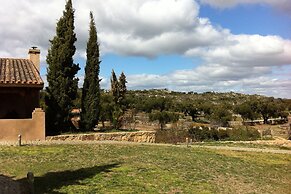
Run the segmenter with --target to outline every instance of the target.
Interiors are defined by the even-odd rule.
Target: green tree
[[[85,75],[83,87],[82,92],[81,111],[81,130],[92,130],[97,123],[98,123],[100,111],[100,81],[99,77],[100,67],[100,62],[99,47],[96,27],[93,16],[93,12],[90,12],[90,22],[89,39],[87,43],[87,59],[85,69]]]
[[[263,118],[264,122],[264,124],[266,124],[268,123],[268,119],[272,117],[276,117],[280,116],[280,114],[283,110],[284,107],[280,106],[280,104],[279,103],[275,101],[275,99],[271,97],[272,98],[268,98],[260,99],[258,102],[257,112],[261,114]]]
[[[47,92],[46,103],[47,107],[46,112],[46,120],[47,134],[59,134],[57,133],[68,131],[73,129],[73,126],[70,120],[70,112],[72,108],[73,104],[73,100],[76,98],[78,85],[78,80],[75,76],[80,68],[78,64],[74,64],[73,59],[76,49],[74,44],[77,40],[76,35],[74,31],[74,10],[72,6],[72,1],[68,0],[66,4],[65,9],[62,16],[57,23],[56,30],[56,34],[54,38],[50,40],[51,46],[48,51],[47,59],[46,59],[48,66],[47,71],[47,75],[48,87],[46,88]]]
[[[119,85],[119,96],[118,100],[123,110],[124,110],[126,105],[125,106],[125,101],[127,89],[126,84],[127,82],[125,74],[122,72],[119,78],[118,87]]]
[[[212,117],[212,120],[216,123],[223,126],[227,126],[228,125],[228,121],[231,121],[232,117],[232,115],[228,109],[227,109],[223,106],[220,105],[215,107],[211,117]]]
[[[170,98],[162,97],[150,97],[145,101],[143,106],[143,110],[149,113],[153,110],[159,110],[161,112],[165,110],[169,110],[170,105],[171,107],[172,102]]]
[[[126,108],[125,102],[126,90],[127,92],[126,86],[127,80],[126,82],[126,77],[123,72],[121,74],[118,80],[114,71],[115,70],[112,70],[111,83],[111,93],[113,97],[114,105],[112,115],[112,120],[113,126],[115,129],[119,129],[121,126],[122,120],[123,118],[122,117],[124,113]]]
[[[256,108],[257,106],[255,102],[253,101],[247,101],[241,104],[236,106],[235,111],[237,113],[241,115],[243,119],[244,120],[248,119],[253,120],[259,117],[258,113],[257,112],[257,108]]]
[[[181,107],[179,108],[181,112],[182,112],[186,115],[192,116],[191,117],[193,122],[194,121],[195,121],[198,116],[199,116],[199,112],[198,105],[195,103],[190,101],[186,101],[184,102],[179,105]]]
[[[178,121],[179,117],[179,114],[170,111],[170,110],[172,103],[171,99],[170,98],[162,97],[152,97],[147,99],[144,104],[144,110],[149,113],[149,117],[150,121],[155,121],[155,120],[159,121],[161,131],[162,130],[163,130],[165,126],[165,124],[170,122],[174,122]]]
[[[101,107],[100,116],[100,120],[102,123],[103,128],[105,128],[105,121],[111,121],[113,124],[113,115],[114,103],[112,95],[109,93],[103,92],[101,95]]]
[[[179,114],[173,112],[167,111],[159,111],[155,110],[153,111],[149,114],[149,118],[151,122],[152,121],[158,120],[160,125],[160,129],[163,130],[165,126],[165,124],[171,122],[175,122],[179,120]]]
[[[119,85],[117,77],[114,71],[115,70],[112,70],[111,81],[111,91],[113,98],[113,99],[116,104],[118,103],[119,93]]]

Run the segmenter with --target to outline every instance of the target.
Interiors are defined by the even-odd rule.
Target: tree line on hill
[[[209,123],[220,126],[228,126],[228,121],[237,120],[236,115],[241,115],[242,121],[260,119],[262,118],[265,124],[269,121],[270,118],[282,118],[282,122],[287,121],[287,118],[291,110],[291,101],[286,99],[276,99],[272,97],[267,97],[256,95],[247,95],[232,93],[208,93],[208,92],[200,94],[194,93],[165,92],[162,90],[156,90],[154,91],[129,91],[127,98],[128,106],[137,110],[138,111],[142,111],[150,113],[150,119],[152,113],[163,112],[185,116],[191,116],[192,121],[205,123]],[[162,122],[166,122],[169,120],[173,121],[177,120],[177,117],[169,116]],[[159,120],[163,120],[163,118]]]

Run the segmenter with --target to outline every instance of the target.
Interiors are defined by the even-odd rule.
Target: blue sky
[[[278,35],[287,39],[291,39],[291,17],[285,14],[272,9],[272,7],[268,5],[255,4],[253,5],[240,5],[235,7],[224,9],[215,8],[208,5],[201,5],[200,10],[200,17],[209,18],[213,25],[228,29],[235,34],[249,34],[272,35]],[[150,58],[135,56],[125,56],[113,54],[110,53],[102,56],[101,72],[101,76],[108,77],[113,69],[117,72],[125,71],[128,74],[138,74],[142,73],[155,74],[166,74],[173,71],[181,69],[191,69],[203,62],[199,57],[193,58],[189,58],[179,55],[162,55],[154,58]],[[81,59],[79,63],[84,63]]]
[[[89,23],[89,11],[93,11],[98,31],[102,59],[100,75],[103,79],[102,88],[108,88],[112,68],[119,74],[124,71],[128,80],[128,89],[167,88],[178,91],[187,91],[204,92],[208,91],[227,92],[231,91],[249,94],[259,94],[291,99],[291,0],[157,0],[125,0],[121,1],[113,0],[73,0],[73,5],[75,9],[75,22],[77,38],[75,60],[82,68],[78,73],[80,87],[84,76],[85,54]],[[0,57],[27,57],[27,51],[30,46],[37,46],[42,50],[41,62],[41,71],[42,77],[46,82],[46,64],[45,59],[49,46],[49,41],[55,34],[56,21],[61,17],[66,1],[53,0],[36,1],[32,4],[25,0],[11,0],[3,2],[0,8],[0,25],[6,27],[0,29]]]

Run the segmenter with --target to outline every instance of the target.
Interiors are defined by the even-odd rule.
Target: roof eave
[[[16,84],[4,83],[0,83],[0,88],[3,87],[7,88],[11,87],[16,88],[34,88],[43,89],[44,85],[43,83],[41,84]]]

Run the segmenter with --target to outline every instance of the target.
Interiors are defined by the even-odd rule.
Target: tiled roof
[[[27,59],[2,58],[0,58],[0,87],[37,87],[42,88],[44,83],[43,82],[38,71],[31,60]]]

